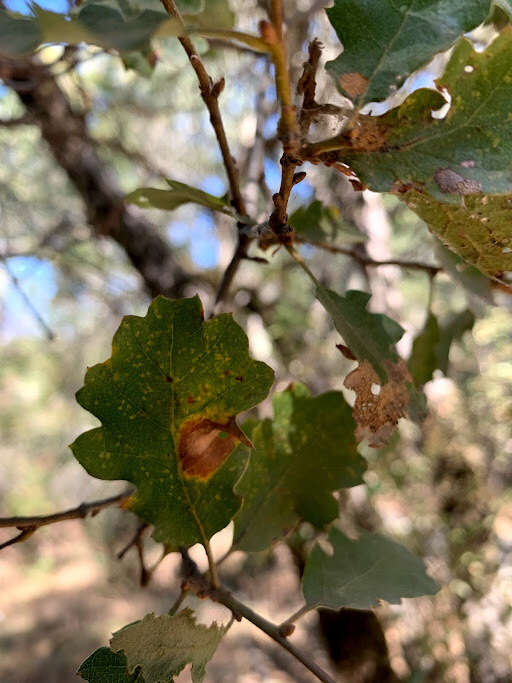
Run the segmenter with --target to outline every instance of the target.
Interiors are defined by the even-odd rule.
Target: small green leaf
[[[422,386],[432,379],[433,374],[438,365],[436,349],[440,341],[440,331],[437,319],[432,313],[429,312],[424,328],[414,340],[411,354],[408,364],[408,368],[416,386]]]
[[[399,88],[411,73],[428,62],[437,53],[448,49],[464,34],[482,23],[490,13],[490,0],[466,0],[458,3],[451,0],[402,0],[398,3],[391,0],[335,0],[334,7],[326,10],[330,21],[344,47],[341,56],[327,64],[327,69],[339,83],[343,92],[360,105],[372,101],[385,99]]]
[[[440,339],[436,349],[437,363],[437,367],[447,376],[449,369],[449,354],[451,346],[453,342],[461,339],[465,332],[470,331],[473,327],[475,323],[475,317],[471,311],[467,309],[452,316],[441,328],[440,335]]]
[[[431,380],[435,370],[439,369],[447,376],[449,365],[449,354],[452,343],[462,337],[464,333],[473,327],[475,320],[473,313],[467,309],[453,316],[444,324],[440,326],[435,316],[430,312],[423,329],[414,341],[411,355],[408,364],[408,368],[418,388]]]
[[[446,88],[452,99],[451,107],[444,119],[432,118],[431,111],[440,109],[446,102],[440,93],[423,89],[415,91],[401,106],[380,117],[359,117],[357,134],[339,153],[339,159],[351,167],[362,182],[375,191],[395,191],[401,193],[410,189],[416,189],[446,203],[461,203],[461,198],[472,200],[469,195],[482,193],[497,194],[510,194],[512,187],[510,172],[512,156],[512,118],[509,113],[512,96],[512,27],[506,27],[495,41],[483,52],[475,52],[469,40],[461,39],[455,48],[444,75],[437,81],[438,87]]]
[[[226,200],[180,182],[168,179],[166,181],[172,190],[164,190],[149,188],[141,188],[134,191],[125,198],[127,202],[136,204],[143,208],[154,208],[171,211],[186,203],[195,203],[215,211],[219,211],[234,217],[235,212]]]
[[[468,195],[461,204],[448,204],[437,200],[425,194],[412,190],[399,197],[428,224],[431,230],[439,239],[444,244],[461,256],[467,263],[471,264],[487,275],[495,275],[503,271],[512,271],[512,231],[510,227],[512,212],[512,195]]]
[[[327,555],[319,546],[315,546],[307,560],[303,577],[303,590],[307,606],[312,607],[367,609],[377,606],[380,600],[393,604],[399,604],[402,598],[409,598],[436,594],[440,587],[427,575],[423,562],[404,547],[391,540],[376,534],[362,533],[357,540],[351,540],[336,528],[332,528],[328,538],[333,550],[333,555]]]
[[[300,236],[311,242],[325,242],[332,243],[339,241],[346,243],[360,243],[366,241],[366,236],[354,226],[342,220],[341,213],[337,207],[324,205],[321,201],[315,200],[307,206],[298,208],[289,218],[289,224]]]
[[[160,683],[170,681],[182,671],[187,664],[192,664],[192,683],[201,683],[205,675],[205,667],[214,654],[228,627],[219,627],[215,623],[208,627],[197,623],[191,610],[186,609],[176,614],[157,616],[150,614],[146,615],[143,620],[127,626],[114,634],[110,643],[112,650],[116,652],[122,650],[126,658],[130,673],[139,667],[146,683]]]
[[[83,679],[89,683],[145,683],[141,673],[137,672],[130,674],[128,672],[126,658],[122,652],[115,653],[110,649],[106,647],[101,647],[89,656],[82,664],[77,672]]]
[[[235,490],[244,498],[242,509],[235,519],[234,544],[238,549],[249,551],[263,550],[287,533],[302,519],[322,528],[338,516],[338,504],[331,494],[336,490],[361,484],[366,461],[358,454],[354,436],[355,423],[349,407],[340,392],[331,391],[312,398],[304,385],[294,384],[287,390],[273,396],[274,419],[244,425],[255,447],[246,470]]]
[[[341,296],[335,292],[319,286],[316,290],[316,297],[324,307],[331,317],[337,330],[352,353],[360,361],[368,360],[383,383],[387,381],[386,361],[396,362],[399,358],[394,346],[402,336],[404,332],[403,328],[394,321],[385,315],[371,313],[365,310],[371,295],[366,293],[354,290],[346,292],[345,296]]]
[[[229,314],[223,314],[204,322],[200,300],[196,297],[174,301],[159,296],[151,305],[145,317],[129,316],[124,318],[113,339],[112,358],[87,370],[85,385],[77,394],[77,401],[101,420],[103,426],[84,433],[70,446],[76,458],[92,476],[109,480],[127,479],[138,487],[130,507],[145,520],[155,525],[154,537],[174,549],[202,542],[227,525],[240,506],[241,501],[232,491],[246,464],[247,450],[235,447],[241,443],[250,444],[235,422],[235,415],[252,407],[265,398],[273,381],[273,371],[266,365],[249,357],[247,337]],[[223,431],[227,438],[218,438]]]

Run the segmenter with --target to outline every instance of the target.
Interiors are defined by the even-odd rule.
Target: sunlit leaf
[[[208,627],[197,623],[191,610],[186,609],[176,614],[157,616],[150,614],[146,615],[143,620],[129,625],[114,634],[110,642],[111,649],[115,652],[122,651],[126,658],[128,671],[132,672],[139,667],[145,683],[158,683],[170,681],[182,671],[187,664],[192,664],[191,675],[193,683],[201,683],[205,675],[205,667],[214,654],[228,627],[219,627],[215,623]]]
[[[219,211],[232,216],[235,215],[233,209],[226,200],[180,182],[168,179],[166,181],[172,190],[163,190],[151,188],[141,188],[134,191],[125,198],[127,202],[136,204],[143,208],[154,208],[171,211],[186,203],[195,203],[215,211]]]
[[[447,204],[420,192],[412,190],[401,196],[402,200],[426,222],[440,241],[461,256],[468,264],[472,264],[481,271],[489,275],[498,275],[503,271],[512,271],[512,195],[471,195],[464,197],[463,203]]]

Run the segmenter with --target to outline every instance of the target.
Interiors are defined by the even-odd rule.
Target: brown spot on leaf
[[[350,348],[342,344],[337,344],[336,346],[340,352],[341,352],[344,357],[350,360],[356,360],[356,358],[350,349]]]
[[[200,418],[195,418],[185,422],[180,431],[179,446],[179,457],[183,473],[190,477],[198,477],[202,479],[207,479],[216,472],[238,443],[240,442],[252,449],[252,444],[238,426],[234,417],[230,417],[225,423],[214,422],[208,419]]]
[[[341,87],[345,90],[350,97],[357,97],[366,92],[369,83],[368,79],[359,73],[351,73],[343,74],[339,79]]]
[[[187,399],[187,403],[190,404],[191,404],[195,403],[196,399],[194,397],[190,396],[188,396]]]
[[[348,136],[351,146],[356,151],[362,151],[367,152],[383,150],[387,148],[387,126],[377,119],[377,117],[361,116],[354,127],[349,131]]]
[[[404,360],[400,359],[397,363],[387,362],[388,382],[383,385],[378,393],[372,392],[372,386],[380,384],[379,377],[369,362],[365,360],[345,378],[344,385],[357,393],[353,411],[357,426],[355,434],[357,441],[367,438],[371,447],[379,447],[385,444],[393,432],[400,418],[406,417],[410,398],[407,383],[413,383]]]
[[[456,172],[448,168],[442,168],[437,171],[434,176],[434,179],[442,193],[466,195],[482,192],[482,186],[480,182],[466,178],[465,178]]]

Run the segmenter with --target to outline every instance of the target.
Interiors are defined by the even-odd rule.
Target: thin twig
[[[0,550],[12,545],[22,542],[27,539],[34,534],[37,528],[31,527],[24,529],[16,536],[1,544],[0,545]]]
[[[272,24],[262,24],[262,33],[271,44],[276,77],[276,88],[281,108],[281,117],[279,125],[279,137],[283,145],[284,152],[281,161],[282,172],[279,192],[273,195],[274,209],[269,218],[269,227],[285,245],[289,240],[289,232],[287,209],[292,188],[306,177],[306,173],[296,173],[297,166],[302,162],[296,157],[300,140],[300,132],[307,132],[306,115],[301,113],[299,120],[293,103],[286,48],[283,38],[282,22],[283,18],[283,8],[281,0],[272,0],[271,11]],[[310,48],[310,59],[304,66],[304,71],[297,88],[299,94],[303,95],[303,111],[314,104],[315,86],[314,82],[320,54],[318,43],[314,42]]]
[[[208,73],[189,36],[183,35],[178,38],[189,59],[198,79],[201,95],[210,115],[210,120],[217,139],[228,178],[232,202],[238,214],[242,216],[246,215],[245,203],[241,194],[237,168],[228,143],[219,106],[218,99],[226,83],[223,78],[214,83]],[[169,15],[177,19],[184,28],[183,20],[174,0],[161,0],[164,7]]]
[[[37,529],[44,526],[63,521],[74,519],[84,519],[89,515],[94,516],[104,509],[122,504],[128,500],[133,495],[134,489],[129,490],[108,498],[87,503],[83,503],[77,507],[48,515],[33,516],[25,517],[12,517],[0,518],[0,528],[15,527],[19,529]]]
[[[142,538],[146,531],[150,526],[147,522],[142,522],[137,528],[133,536],[129,542],[117,553],[117,557],[120,561],[131,548],[137,545]]]
[[[17,276],[11,270],[6,260],[2,260],[3,265],[13,286],[18,292],[24,303],[41,328],[49,341],[53,341],[55,338],[55,334],[48,324],[46,322],[30,298],[24,290]]]
[[[240,620],[244,618],[249,621],[285,649],[300,662],[323,683],[335,683],[334,679],[313,661],[309,656],[302,652],[291,643],[286,636],[282,634],[279,627],[262,617],[223,588],[212,589],[203,581],[199,579],[192,579],[184,582],[183,588],[194,592],[199,597],[208,597],[212,600],[230,609],[235,619]]]
[[[292,627],[297,620],[308,612],[312,611],[313,607],[307,605],[303,605],[302,607],[295,612],[288,618],[281,623],[279,627],[280,632],[283,633],[289,632],[290,627]]]
[[[297,243],[305,244],[334,253],[348,256],[355,260],[363,266],[377,267],[386,266],[397,266],[407,269],[424,271],[433,276],[443,270],[442,267],[432,264],[425,263],[417,261],[408,261],[397,259],[391,259],[380,261],[376,261],[365,255],[359,253],[353,249],[310,240],[295,235],[293,240]]]
[[[193,44],[188,36],[184,35],[178,38],[188,57],[198,79],[201,95],[210,115],[210,120],[216,136],[221,153],[229,184],[232,205],[240,216],[247,217],[247,212],[245,202],[241,192],[238,171],[235,161],[231,153],[224,127],[218,101],[225,84],[224,77],[216,83],[213,82]],[[247,250],[251,240],[240,231],[244,228],[244,223],[238,223],[238,238],[235,252],[224,274],[217,293],[215,303],[217,304],[224,299],[227,293],[240,264],[247,254]],[[169,15],[177,19],[184,26],[183,20],[174,0],[161,0],[162,3]]]

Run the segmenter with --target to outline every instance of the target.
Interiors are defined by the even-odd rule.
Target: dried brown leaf
[[[413,382],[404,361],[401,359],[395,363],[389,361],[385,363],[388,374],[388,381],[382,385],[377,374],[370,363],[366,360],[362,362],[346,378],[343,385],[357,393],[353,411],[357,426],[355,434],[357,441],[367,438],[371,447],[381,447],[387,442],[397,425],[399,419],[407,416],[410,397],[408,384]]]

